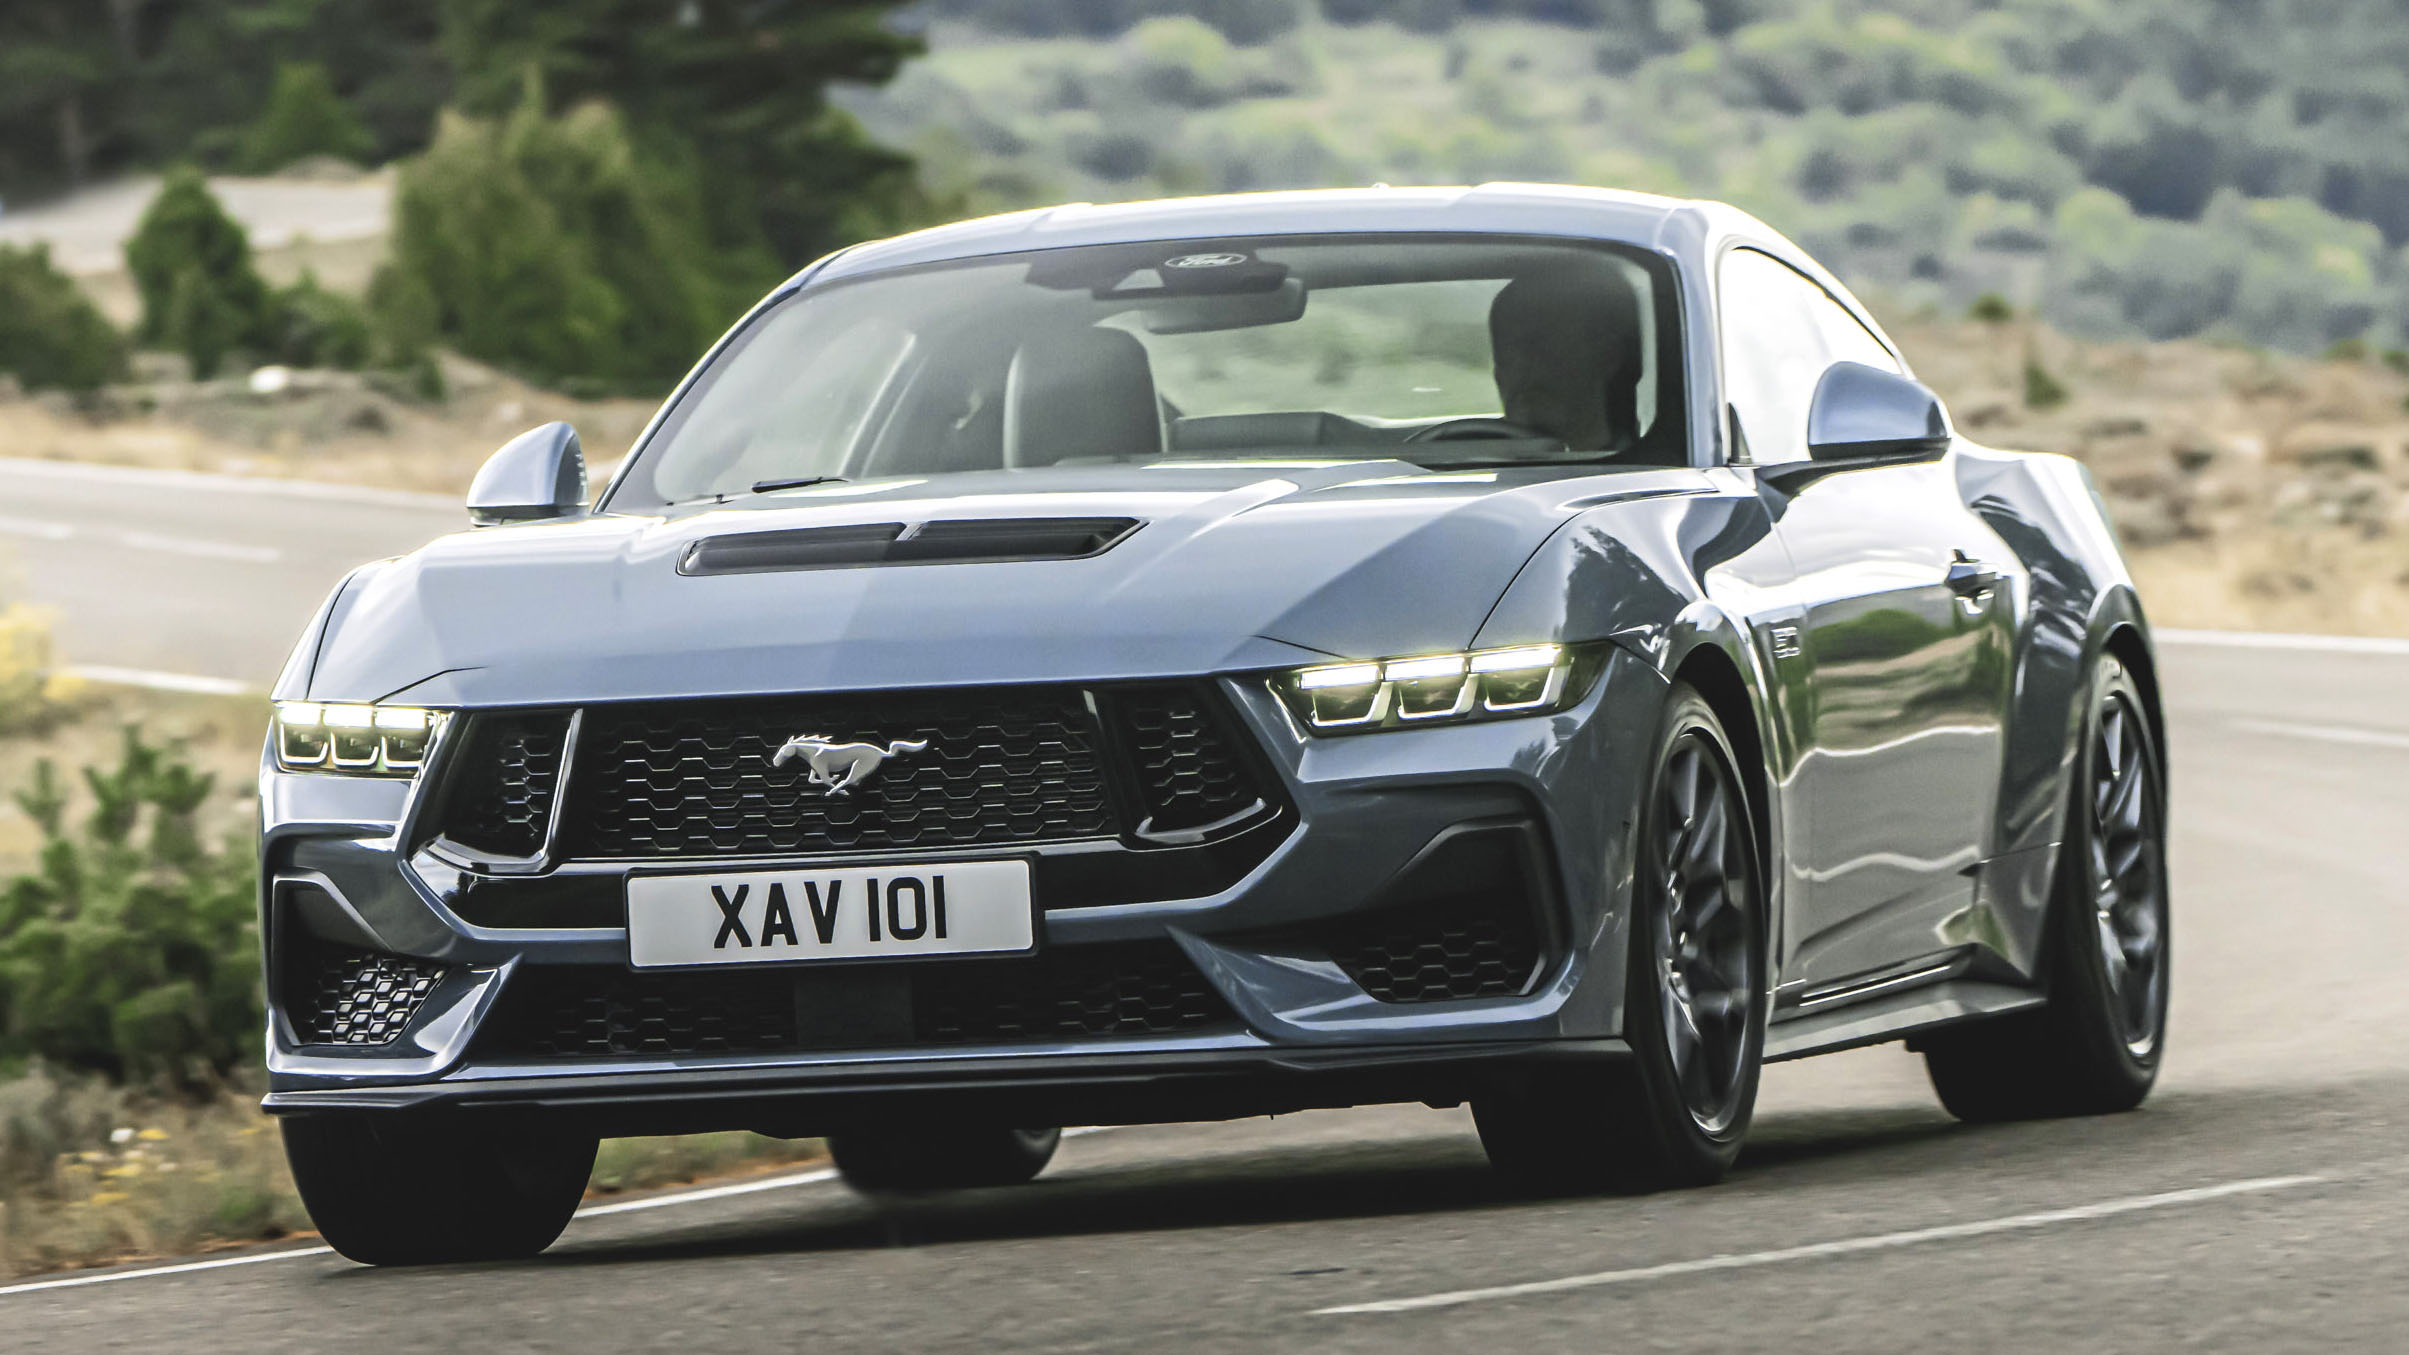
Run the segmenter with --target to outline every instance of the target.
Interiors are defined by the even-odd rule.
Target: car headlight
[[[1565,709],[1583,698],[1602,665],[1593,647],[1540,644],[1494,649],[1316,666],[1292,671],[1275,680],[1281,694],[1310,729],[1327,733],[1396,728],[1429,723],[1539,714]]]
[[[275,704],[273,738],[276,761],[281,769],[367,776],[411,777],[422,768],[449,721],[450,712],[416,707],[346,703],[280,702]]]

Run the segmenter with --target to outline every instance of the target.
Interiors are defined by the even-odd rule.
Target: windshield
[[[1175,461],[1400,459],[1437,468],[1559,462],[1623,465],[1686,465],[1670,265],[1637,249],[1516,239],[1326,236],[1094,246],[990,257],[876,274],[805,290],[757,316],[682,398],[615,497],[622,506],[662,505],[837,481],[1042,467]]]

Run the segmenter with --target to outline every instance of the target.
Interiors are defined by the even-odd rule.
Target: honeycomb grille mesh
[[[446,967],[435,962],[409,957],[354,951],[328,951],[317,959],[306,1006],[288,1012],[303,1043],[319,1045],[385,1046],[399,1038],[441,978]]]
[[[1424,906],[1366,917],[1347,931],[1324,937],[1334,961],[1371,996],[1383,1002],[1404,1004],[1517,995],[1527,992],[1537,975],[1542,951],[1534,923],[1526,909],[1484,910],[1468,899],[1457,906]]]
[[[460,768],[445,826],[446,836],[463,845],[502,856],[533,856],[542,849],[557,794],[569,718],[564,713],[528,715],[486,714],[475,717],[456,765]]]
[[[488,1028],[486,1037],[513,1052],[546,1057],[764,1052],[791,1050],[799,1045],[791,977],[774,973],[649,974],[585,967],[528,968],[514,978]]]
[[[1226,821],[1264,804],[1237,746],[1216,709],[1198,692],[1187,687],[1137,690],[1116,696],[1115,704],[1128,757],[1149,811],[1144,832],[1190,831]]]
[[[1029,1039],[1154,1035],[1198,1031],[1235,1021],[1228,1007],[1173,942],[1068,948],[1028,959],[962,964],[923,974],[915,991],[915,1016],[920,1038],[931,1043],[1000,1043]]]
[[[1108,794],[1100,739],[1082,692],[1063,689],[989,689],[966,692],[597,707],[588,709],[566,828],[568,854],[581,859],[626,859],[738,854],[792,854],[1050,842],[1114,836],[1119,828]],[[778,766],[776,756],[790,738],[806,734],[881,750],[873,773],[832,794],[829,782],[845,777],[843,751],[817,769],[802,755]]]
[[[816,973],[771,970],[652,974],[584,966],[526,968],[513,978],[479,1040],[484,1052],[541,1058],[766,1053],[877,1046],[946,1045],[1194,1032],[1234,1023],[1234,1016],[1171,942],[1082,947],[1007,961],[955,961],[851,971],[902,988],[897,1028],[874,1038],[816,1029],[800,1019],[797,985],[820,982]]]

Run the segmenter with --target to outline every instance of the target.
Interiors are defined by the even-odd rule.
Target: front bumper
[[[263,770],[263,933],[270,941],[269,1110],[456,1106],[576,1112],[635,1133],[711,1127],[771,1127],[811,1133],[873,1109],[975,1100],[1049,1123],[1198,1118],[1380,1100],[1455,1099],[1461,1086],[1527,1060],[1614,1052],[1622,994],[1622,926],[1632,788],[1663,689],[1648,666],[1618,650],[1585,703],[1560,715],[1338,738],[1306,737],[1259,681],[1221,684],[1246,731],[1259,743],[1289,802],[1276,843],[1236,881],[1203,896],[1107,901],[1040,896],[1042,950],[1067,957],[1117,945],[1175,946],[1227,1017],[1192,1029],[1152,1033],[953,1041],[940,1047],[908,1039],[792,1050],[541,1056],[499,1043],[504,1001],[541,969],[628,972],[624,926],[495,927],[463,918],[463,893],[494,882],[402,852],[411,808],[405,785]],[[1518,859],[1520,905],[1532,909],[1540,960],[1517,991],[1412,1001],[1336,961],[1328,938],[1391,907],[1469,843],[1480,860]],[[335,1046],[304,1041],[301,994],[280,960],[316,944],[426,961],[441,972],[388,1044]],[[796,966],[782,971],[804,985],[843,966]],[[908,966],[940,981],[953,959]]]

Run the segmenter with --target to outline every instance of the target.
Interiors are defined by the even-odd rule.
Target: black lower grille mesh
[[[1164,1034],[1200,1030],[1235,1020],[1226,1005],[1174,943],[1160,942],[1071,948],[1015,960],[965,963],[927,971],[917,979],[914,1008],[919,1037],[930,1042],[976,1043],[1091,1036]]]
[[[487,1042],[515,1053],[545,1057],[766,1052],[794,1049],[799,1045],[791,976],[764,972],[648,974],[581,966],[526,968],[513,977],[484,1031]]]
[[[1543,951],[1533,918],[1518,900],[1502,909],[1471,899],[1449,900],[1364,917],[1321,937],[1335,962],[1370,995],[1386,1003],[1414,1003],[1515,995],[1527,992],[1536,977]]]
[[[1194,687],[1144,688],[1114,694],[1112,700],[1126,757],[1145,800],[1148,815],[1140,831],[1149,834],[1189,832],[1247,814],[1264,803],[1234,738],[1215,704]]]
[[[594,967],[529,967],[514,976],[479,1038],[483,1053],[543,1058],[786,1052],[1194,1032],[1234,1024],[1234,1016],[1173,943],[1163,942],[1068,948],[1034,957],[835,969],[771,969],[652,974]],[[828,988],[838,985],[849,1019],[829,1020]],[[886,1027],[862,1015],[884,1009],[893,1013]]]
[[[444,973],[445,966],[423,959],[358,951],[328,950],[313,954],[301,979],[308,987],[286,1009],[301,1043],[318,1045],[383,1046],[398,1040]]]
[[[542,848],[556,798],[569,718],[565,713],[503,713],[472,716],[463,746],[449,764],[459,769],[450,780],[449,807],[444,815],[446,836],[464,846],[501,856],[533,856]]]
[[[567,854],[579,859],[670,858],[730,854],[803,854],[1064,841],[1114,836],[1119,826],[1108,796],[1101,743],[1083,694],[1076,689],[1024,688],[957,692],[589,707],[564,831]],[[807,734],[837,746],[831,748],[781,750]]]

